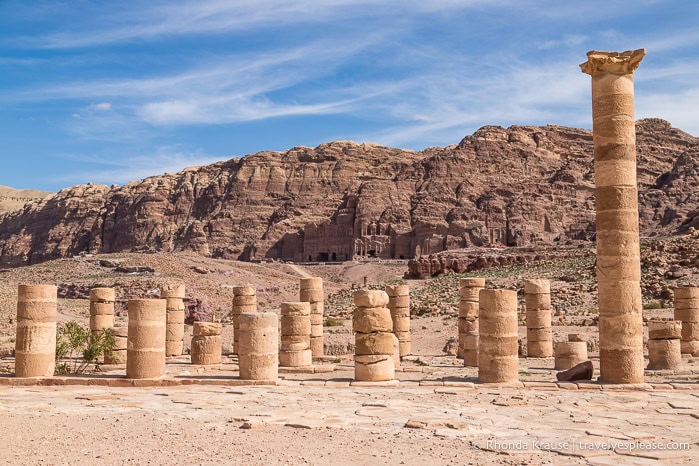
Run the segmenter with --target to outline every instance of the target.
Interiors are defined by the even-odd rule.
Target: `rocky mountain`
[[[594,190],[591,131],[550,125],[546,126],[485,126],[453,146],[432,148],[417,152],[346,141],[327,143],[314,148],[299,147],[283,152],[263,152],[178,173],[152,177],[122,186],[84,185],[68,188],[17,211],[0,215],[0,265],[15,266],[88,252],[161,251],[192,250],[207,256],[251,260],[268,258],[319,261],[345,260],[357,257],[410,258],[456,248],[479,246],[531,246],[594,239]],[[699,227],[699,139],[675,128],[661,119],[645,119],[637,122],[638,170],[641,231],[646,236],[670,234],[692,226]]]
[[[0,186],[0,214],[20,209],[27,203],[45,198],[52,193],[40,191],[16,189],[5,186]]]

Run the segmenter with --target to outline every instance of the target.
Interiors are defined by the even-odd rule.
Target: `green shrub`
[[[323,325],[327,327],[343,326],[343,320],[338,318],[337,318],[330,317],[326,318]]]
[[[656,301],[652,301],[643,304],[643,309],[645,310],[649,310],[662,309],[662,305],[660,302]]]
[[[95,370],[98,366],[98,360],[101,355],[113,351],[115,340],[109,328],[93,332],[74,321],[63,323],[58,332],[56,342],[56,374],[83,374],[91,364],[95,364]]]

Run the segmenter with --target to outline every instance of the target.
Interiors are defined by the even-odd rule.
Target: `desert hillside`
[[[0,214],[20,209],[27,203],[40,200],[50,195],[52,193],[37,190],[17,189],[5,186],[0,186]]]
[[[328,262],[359,258],[406,259],[453,249],[484,246],[544,246],[594,238],[594,188],[591,131],[550,125],[546,126],[483,127],[454,146],[431,148],[418,152],[344,141],[321,144],[317,148],[299,147],[283,152],[263,152],[173,174],[156,176],[117,187],[88,184],[68,188],[21,211],[0,215],[0,266],[18,266],[85,253],[192,251],[207,257],[242,260],[275,259]],[[658,118],[637,121],[639,203],[642,236],[664,236],[699,226],[699,140]]]

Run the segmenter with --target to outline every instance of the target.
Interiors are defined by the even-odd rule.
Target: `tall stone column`
[[[552,318],[551,311],[550,280],[545,279],[536,279],[532,280],[525,280],[524,286],[526,315],[527,337],[527,353],[528,357],[539,358],[550,358],[553,354],[552,332],[551,325]]]
[[[185,285],[181,284],[177,285],[166,285],[161,288],[160,297],[166,300],[166,356],[178,356],[182,355],[184,346],[184,333],[185,311],[184,301],[185,295]]]
[[[324,312],[324,295],[322,278],[318,277],[300,278],[300,302],[306,302],[310,303],[310,319],[311,327],[310,346],[313,357],[322,357],[324,354],[324,340],[323,336]]]
[[[311,338],[311,304],[307,302],[283,302],[281,305],[281,342],[279,354],[279,365],[282,367],[308,367],[313,365],[312,358],[312,352],[310,344]]]
[[[464,366],[469,367],[477,367],[479,360],[479,293],[485,286],[485,278],[462,278],[459,282],[460,288],[459,292],[460,296],[458,324],[458,342],[457,357],[464,359]]]
[[[133,379],[156,378],[164,375],[165,371],[166,313],[166,301],[161,299],[137,299],[128,301],[128,329],[126,378]]]
[[[410,355],[411,351],[410,316],[410,306],[409,285],[386,285],[385,290],[389,297],[388,307],[390,311],[393,322],[393,332],[398,340],[399,348],[399,357]]]
[[[90,331],[97,331],[114,327],[114,307],[116,295],[114,288],[94,288],[90,290]]]
[[[274,380],[278,379],[279,325],[279,318],[275,312],[255,312],[253,313],[243,313],[239,315],[240,336],[239,341],[239,374],[241,380]]]
[[[480,381],[484,383],[509,383],[518,381],[518,329],[517,306],[517,293],[513,291],[500,289],[494,290],[481,289],[479,293],[479,327],[478,376]]]
[[[110,329],[115,341],[113,349],[110,353],[105,353],[104,358],[105,364],[118,365],[126,364],[127,359],[128,337],[128,327],[121,324]]]
[[[353,314],[353,329],[355,333],[355,380],[371,382],[389,381],[395,379],[394,343],[393,324],[390,311],[386,306],[389,301],[389,297],[384,291],[374,290],[357,290],[353,295],[356,308]]]
[[[57,310],[57,287],[53,285],[18,285],[18,292],[15,351],[15,377],[53,377],[55,366],[56,332]]]
[[[674,288],[674,319],[681,322],[681,353],[699,357],[699,287]]]
[[[517,292],[508,290],[490,290],[482,289],[479,293],[479,313],[478,367],[478,380],[484,383],[501,383],[516,382],[519,378],[519,360],[517,356],[518,345],[517,322]]]
[[[231,314],[234,332],[233,350],[234,354],[239,354],[239,337],[240,333],[239,318],[240,314],[257,312],[257,307],[256,288],[251,286],[237,286],[232,289],[234,295]]]
[[[580,65],[583,72],[592,76],[592,102],[596,209],[597,273],[599,308],[600,355],[600,380],[609,383],[642,383],[644,374],[642,308],[640,282],[641,274],[636,167],[636,139],[635,135],[633,74],[645,54],[645,49],[620,53],[592,51],[588,52],[588,61]]]

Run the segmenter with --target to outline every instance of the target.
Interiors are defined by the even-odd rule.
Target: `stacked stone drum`
[[[527,357],[544,358],[548,358],[553,356],[553,348],[551,322],[552,318],[551,311],[550,282],[544,279],[526,280],[524,284],[526,316],[527,336]]]
[[[682,322],[681,337],[681,354],[690,354],[693,356],[699,356],[699,287],[674,288],[674,319]]]
[[[116,296],[114,288],[94,288],[90,290],[90,331],[97,331],[114,327],[114,308]]]
[[[479,351],[478,372],[480,381],[486,383],[510,383],[518,381],[518,327],[517,304],[517,292],[508,290],[490,290],[482,289],[479,293]]]
[[[409,285],[386,285],[385,290],[389,298],[388,306],[393,323],[393,332],[398,341],[398,353],[400,357],[406,356],[411,353],[410,318],[410,306]]]
[[[682,368],[682,361],[680,340],[682,332],[683,324],[681,321],[649,321],[648,326],[649,338],[648,343],[649,363],[647,367],[648,370],[676,370]]]
[[[587,346],[587,342],[583,341],[579,341],[576,334],[572,334],[567,337],[569,341],[557,343],[555,347],[555,357],[554,368],[557,370],[566,370],[588,360]]]
[[[116,326],[111,328],[111,332],[115,342],[114,347],[111,353],[105,353],[104,358],[105,364],[119,365],[127,363],[127,358],[128,326]]]
[[[581,65],[581,70],[592,77],[592,104],[596,221],[596,273],[598,286],[600,378],[602,382],[623,384],[644,382],[643,328],[641,293],[641,271],[637,179],[636,172],[636,140],[634,110],[634,73],[645,54],[644,49],[619,53],[594,51],[587,52],[588,60]]]
[[[184,340],[184,332],[185,310],[184,302],[185,294],[185,285],[166,285],[161,290],[161,298],[166,300],[166,356],[179,356],[183,354]]]
[[[239,286],[233,288],[233,301],[231,314],[234,331],[233,351],[235,354],[239,354],[239,335],[240,331],[239,324],[239,318],[240,314],[257,312],[257,308],[256,289],[251,286]]]
[[[52,285],[19,285],[18,292],[15,350],[15,377],[50,377],[54,375],[55,365],[57,302],[57,287]]]
[[[278,367],[279,335],[278,328],[279,320],[277,314],[272,312],[256,312],[254,313],[243,313],[239,315],[239,326],[240,330],[239,345],[239,362],[240,378],[244,380],[276,380],[278,376]]]
[[[310,313],[311,330],[310,345],[313,357],[320,357],[324,355],[323,321],[324,319],[324,300],[323,283],[322,278],[315,277],[305,278],[300,279],[300,296],[299,301],[310,303]]]
[[[165,369],[166,308],[166,300],[156,299],[140,299],[128,301],[128,328],[126,377],[130,379],[156,378],[164,375]]]
[[[459,283],[460,287],[459,292],[460,296],[459,307],[458,330],[458,342],[457,357],[463,358],[465,366],[472,367],[477,367],[479,363],[479,292],[485,287],[485,279],[481,278],[462,278]]]
[[[279,354],[279,365],[282,367],[305,367],[312,366],[312,352],[310,347],[311,333],[311,304],[307,302],[285,302],[281,304],[281,344]]]
[[[384,291],[374,290],[359,290],[354,293],[354,301],[356,308],[353,314],[353,328],[355,332],[355,380],[372,382],[389,381],[395,379],[394,345],[393,324],[390,311],[386,306],[389,301],[389,297]]]
[[[201,365],[221,364],[222,342],[221,334],[222,330],[222,324],[210,322],[194,322],[193,329],[193,337],[191,343],[191,364]]]

